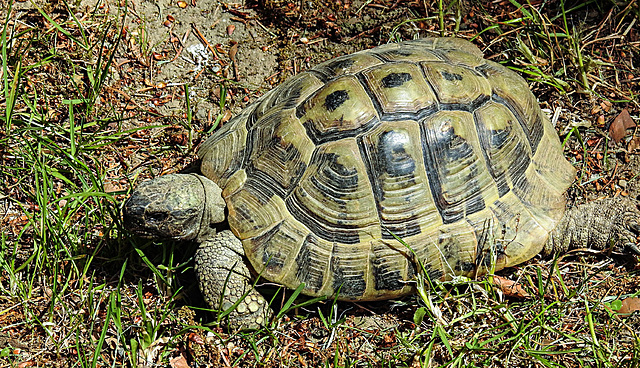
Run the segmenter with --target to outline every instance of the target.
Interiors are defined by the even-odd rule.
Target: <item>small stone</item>
[[[626,188],[628,184],[628,182],[626,180],[622,179],[618,181],[618,185],[623,188]]]

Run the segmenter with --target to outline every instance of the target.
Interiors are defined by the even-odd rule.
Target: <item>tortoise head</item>
[[[192,174],[170,174],[143,182],[134,190],[131,196],[124,205],[124,226],[129,231],[145,238],[183,240],[195,240],[200,242],[215,235],[213,224],[223,221],[225,203],[221,196],[221,190],[215,183],[203,176]]]

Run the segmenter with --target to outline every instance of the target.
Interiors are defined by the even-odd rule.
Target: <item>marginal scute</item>
[[[461,275],[470,277],[474,276],[476,269],[476,252],[477,238],[475,234],[475,229],[465,221],[461,221],[457,223],[440,226],[436,231],[434,235],[436,236],[434,244],[441,254],[440,262],[442,269],[446,275]]]
[[[384,63],[381,59],[376,57],[365,51],[339,57],[322,63],[314,67],[313,70],[323,75],[326,80],[332,79],[344,75],[355,74],[365,69],[368,69]]]
[[[201,171],[204,175],[218,184],[221,188],[225,187],[229,177],[242,168],[242,164],[245,156],[248,153],[245,144],[247,135],[247,131],[244,125],[245,119],[249,114],[247,113],[237,117],[226,124],[213,136],[206,141],[198,151],[198,155],[201,161]]]
[[[364,247],[350,246],[334,242],[330,257],[330,273],[332,277],[331,289],[335,292],[330,296],[336,296],[340,299],[347,300],[366,300],[365,292],[366,292],[368,280],[366,279],[368,266],[370,263],[370,253],[368,247]]]
[[[243,245],[246,251],[246,254],[257,272],[267,279],[294,288],[298,286],[300,282],[292,277],[295,273],[298,265],[295,259],[291,256],[298,253],[309,234],[308,230],[293,218],[285,215],[285,218],[266,231],[243,240]]]
[[[332,251],[332,243],[324,241],[311,234],[305,238],[299,251],[295,259],[296,264],[295,277],[295,282],[300,283],[304,283],[308,294],[311,295],[321,295],[320,291],[322,290],[326,280],[329,276],[329,263],[330,259],[327,255]]]
[[[442,61],[443,59],[437,52],[423,44],[407,42],[403,44],[401,48],[399,44],[389,44],[383,45],[369,51],[380,58],[390,62],[394,62],[398,61],[405,62],[411,62],[416,63],[426,61]]]
[[[483,53],[473,44],[460,38],[450,37],[442,37],[440,38],[425,38],[408,41],[404,43],[412,47],[417,47],[425,49],[432,50],[439,52],[443,52],[454,51],[468,54],[473,57],[479,58],[483,58]],[[420,60],[424,62],[429,60]]]
[[[255,104],[255,111],[253,114],[253,121],[257,121],[264,115],[271,112],[282,109],[289,109],[294,108],[316,91],[320,89],[324,86],[324,82],[313,73],[308,71],[299,74],[262,96]],[[248,129],[252,128],[251,120],[248,120]]]
[[[413,269],[418,266],[413,258],[410,249],[402,245],[396,243],[374,242],[372,246],[371,268],[373,281],[373,288],[376,292],[383,293],[397,292],[409,287],[409,275],[414,272]]]

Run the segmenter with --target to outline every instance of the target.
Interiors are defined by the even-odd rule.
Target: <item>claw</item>
[[[626,250],[635,255],[640,256],[640,249],[636,244],[632,243],[626,243],[625,246]]]

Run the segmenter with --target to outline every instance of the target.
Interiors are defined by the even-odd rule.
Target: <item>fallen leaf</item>
[[[622,316],[627,316],[634,312],[635,311],[640,311],[640,298],[638,297],[630,297],[623,300],[622,299],[622,304],[621,308],[616,312]]]
[[[180,355],[170,360],[170,366],[173,368],[189,368],[189,365],[183,355]]]
[[[609,128],[609,134],[614,141],[618,143],[623,139],[626,134],[626,129],[637,126],[636,125],[625,107],[618,115],[611,124]]]
[[[493,283],[506,295],[511,297],[522,298],[529,298],[530,294],[518,283],[500,276],[493,276]]]
[[[232,62],[235,62],[235,57],[238,50],[238,43],[233,43],[229,51],[229,56]]]

